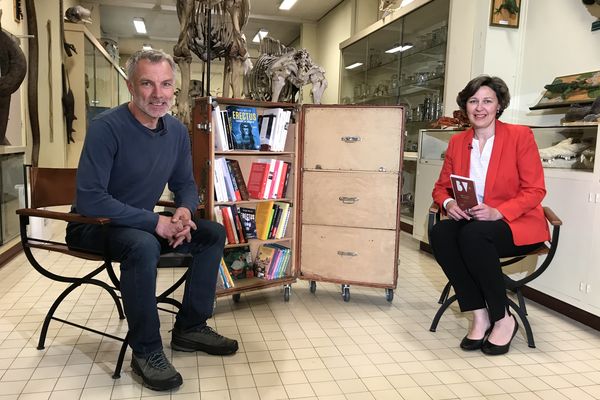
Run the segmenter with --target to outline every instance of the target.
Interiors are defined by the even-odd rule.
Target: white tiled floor
[[[36,350],[41,324],[48,307],[65,285],[48,280],[33,270],[22,254],[0,270],[0,400],[19,399],[196,399],[266,400],[275,399],[404,399],[408,400],[429,399],[600,399],[600,333],[530,302],[528,307],[537,345],[535,349],[528,348],[521,329],[507,356],[487,357],[478,352],[466,353],[457,348],[469,322],[454,305],[443,317],[436,333],[428,330],[445,279],[431,257],[419,251],[417,242],[404,233],[401,238],[401,261],[398,286],[392,304],[385,301],[384,290],[352,286],[350,303],[342,301],[338,285],[317,283],[317,293],[311,294],[305,281],[294,283],[290,302],[284,302],[282,290],[272,289],[242,295],[240,303],[233,303],[231,298],[219,298],[212,324],[222,333],[240,340],[241,349],[235,356],[223,357],[171,352],[169,344],[173,315],[161,312],[165,349],[184,378],[184,386],[170,393],[154,392],[142,387],[131,374],[128,351],[123,376],[115,381],[111,377],[120,343],[56,322],[51,323],[45,350]],[[119,320],[109,296],[101,290],[87,287],[75,290],[62,304],[56,315],[84,322],[96,329],[122,336],[126,330],[126,323]],[[67,257],[50,254],[44,260],[55,270],[85,271],[96,264],[75,262]],[[159,286],[166,285],[182,271],[165,269],[159,271]]]

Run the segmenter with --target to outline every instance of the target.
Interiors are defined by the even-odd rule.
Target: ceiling
[[[171,53],[179,33],[179,26],[176,10],[176,0],[131,0],[127,2],[120,0],[87,0],[86,4],[95,7],[99,7],[101,31],[103,36],[114,40],[118,43],[121,54],[130,54],[139,49],[146,43]],[[250,0],[250,16],[247,24],[243,30],[246,35],[251,53],[259,47],[250,41],[260,28],[265,28],[273,38],[280,40],[284,45],[289,45],[300,37],[301,23],[316,22],[343,0],[299,0],[289,11],[282,11],[278,9],[280,0]],[[147,29],[147,35],[140,35],[136,34],[132,21],[135,16],[144,18]]]

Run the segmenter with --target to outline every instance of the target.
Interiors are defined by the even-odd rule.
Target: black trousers
[[[461,311],[470,311],[488,307],[491,323],[503,318],[508,305],[505,286],[499,258],[522,255],[540,247],[542,243],[519,246],[514,245],[511,229],[504,220],[490,221],[461,220],[457,221],[448,218],[435,224],[431,233],[430,241],[434,255],[454,289]]]
[[[197,229],[191,232],[192,239],[189,243],[185,241],[175,249],[169,247],[167,241],[150,232],[128,227],[111,226],[109,234],[109,250],[111,258],[120,263],[120,289],[129,328],[129,344],[137,356],[146,356],[162,348],[159,317],[156,302],[156,288],[157,266],[160,255],[167,252],[192,253],[193,260],[188,268],[181,308],[176,317],[176,325],[184,330],[205,325],[207,319],[212,316],[216,289],[217,276],[226,236],[223,226],[215,222],[195,218]],[[72,223],[68,225],[66,241],[71,247],[88,249],[99,252],[103,251],[103,242],[99,226]]]

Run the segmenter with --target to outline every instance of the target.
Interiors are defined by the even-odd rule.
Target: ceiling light
[[[147,33],[145,23],[143,19],[144,18],[136,17],[134,18],[133,19],[133,23],[137,33],[140,34],[145,34]]]
[[[398,45],[385,51],[385,53],[392,54],[398,52],[402,52],[407,50],[413,47],[413,44],[409,43],[407,43],[403,45]]]
[[[149,44],[143,44],[142,49],[145,50],[151,50],[153,49],[151,45]]]
[[[415,0],[403,0],[400,6],[401,7],[402,7],[406,6],[414,1]]]
[[[296,2],[298,0],[283,0],[280,5],[279,8],[279,10],[288,10],[292,8]]]
[[[268,35],[268,31],[264,28],[261,28],[256,34],[253,39],[252,42],[256,43],[260,43],[260,42],[264,37]]]
[[[362,65],[363,65],[363,63],[357,62],[355,63],[354,63],[345,67],[345,69],[352,70],[350,69],[354,69]]]

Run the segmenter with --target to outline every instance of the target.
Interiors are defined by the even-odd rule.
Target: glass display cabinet
[[[73,122],[73,142],[65,143],[67,156],[66,166],[77,167],[89,121],[98,114],[103,111],[128,101],[130,97],[126,84],[126,76],[122,69],[108,53],[97,39],[81,24],[65,22],[65,41],[73,45],[77,52],[70,57],[66,57],[65,62],[66,70],[68,74],[69,84],[75,99],[75,108],[74,113],[77,118]]]
[[[402,105],[406,108],[406,128],[404,144],[404,155],[401,216],[403,227],[412,226],[414,211],[414,200],[419,130],[428,127],[430,123],[443,115],[443,99],[449,8],[449,0],[416,0],[413,7],[407,7],[408,11],[402,15],[402,11],[392,14],[385,23],[381,20],[340,44],[342,55],[342,65],[340,75],[340,104]]]
[[[551,170],[567,170],[587,172],[590,173],[594,171],[595,151],[598,125],[588,125],[586,126],[566,126],[544,127],[533,127],[534,136],[539,149],[542,164],[547,173]]]
[[[125,74],[121,69],[108,55],[103,47],[99,44],[95,38],[85,35],[84,48],[85,46],[85,71],[86,103],[88,107],[88,120],[103,111],[128,101],[130,99],[130,95],[126,85],[126,78]]]
[[[0,245],[6,243],[19,235],[19,220],[16,214],[16,210],[24,206],[24,185],[23,166],[25,157],[23,152],[18,153],[4,154],[0,154],[0,185],[2,189],[0,197]]]

